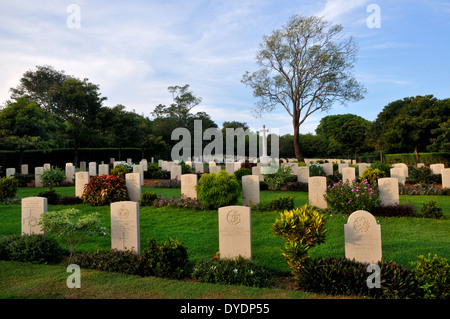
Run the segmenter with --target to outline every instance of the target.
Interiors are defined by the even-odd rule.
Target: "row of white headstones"
[[[251,208],[246,206],[226,206],[218,209],[219,248],[220,258],[236,258],[240,256],[248,259],[252,259],[251,218]],[[345,257],[366,263],[375,263],[381,260],[381,230],[374,217],[368,212],[360,210],[355,212],[349,216],[348,223],[344,225],[345,235]],[[111,249],[127,250],[140,255],[140,228],[139,203],[132,201],[123,201],[110,204],[111,224]],[[29,197],[22,199],[22,234],[44,234],[42,226],[38,224],[41,214],[47,211],[47,199],[39,197]]]

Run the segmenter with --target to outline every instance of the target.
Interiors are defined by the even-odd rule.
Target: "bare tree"
[[[283,106],[291,117],[294,130],[294,147],[295,155],[298,161],[304,160],[300,147],[299,140],[300,125],[313,113],[330,109],[336,102],[344,104],[348,101],[357,101],[361,99],[366,91],[355,79],[351,71],[356,58],[357,47],[353,37],[344,37],[342,33],[343,27],[339,25],[334,25],[317,16],[307,17],[296,15],[289,19],[288,23],[280,29],[274,30],[270,36],[264,36],[256,58],[259,69],[251,74],[247,71],[243,76],[242,83],[252,88],[254,96],[260,98],[253,110],[259,117],[265,112],[271,112],[279,105]]]

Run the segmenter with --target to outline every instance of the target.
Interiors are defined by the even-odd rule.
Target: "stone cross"
[[[265,158],[267,157],[267,145],[266,132],[270,131],[264,127],[266,126],[264,125],[263,125],[261,130],[260,128],[260,132],[262,132],[262,157]]]

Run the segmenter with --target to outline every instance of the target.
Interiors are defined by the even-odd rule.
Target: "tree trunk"
[[[414,152],[416,159],[416,164],[419,163],[420,157],[419,159],[418,151],[418,147],[416,143]]]
[[[381,148],[379,151],[380,155],[380,162],[383,162],[382,152]]]
[[[299,126],[295,125],[294,126],[294,148],[295,156],[298,162],[304,162],[304,158],[302,153],[300,149],[299,136]]]

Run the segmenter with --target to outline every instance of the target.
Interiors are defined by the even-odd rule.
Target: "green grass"
[[[406,267],[410,267],[410,262],[417,260],[417,256],[430,253],[450,259],[450,196],[400,196],[401,203],[413,203],[418,209],[424,201],[435,200],[444,212],[444,219],[436,220],[413,217],[407,218],[376,218],[381,227],[383,259],[387,261],[392,260]],[[155,278],[128,277],[120,274],[109,274],[83,269],[83,280],[93,287],[85,296],[72,296],[89,298],[104,294],[106,298],[120,298],[120,294],[140,298],[204,298],[210,296],[237,298],[261,298],[266,295],[274,299],[272,292],[251,288],[208,285],[183,281],[171,281]],[[148,238],[154,237],[161,242],[169,237],[181,240],[188,249],[189,259],[193,264],[201,259],[210,259],[218,250],[218,226],[217,211],[198,211],[183,209],[140,207],[141,247],[145,247],[145,243]],[[12,298],[23,295],[50,298],[68,298],[67,294],[82,294],[82,292],[67,292],[67,287],[56,288],[52,278],[45,281],[46,276],[52,276],[55,271],[61,272],[60,266],[48,266],[36,265],[20,267],[20,263],[1,262],[0,273],[2,280],[6,279],[11,282],[0,289],[0,298]],[[282,239],[274,236],[270,226],[278,216],[278,212],[252,212],[252,254],[255,261],[267,267],[280,276],[289,276],[290,270],[280,253],[285,244]],[[325,243],[310,250],[312,258],[324,256],[337,257],[344,257],[344,225],[349,217],[338,214],[327,217],[326,227],[328,231]],[[21,211],[20,204],[0,205],[0,236],[10,234],[21,234]],[[295,196],[295,206],[304,205],[309,200],[306,192],[279,192],[261,191],[261,201],[266,202],[281,196]],[[79,247],[77,251],[93,251],[99,249],[111,249],[110,237],[95,237],[86,239]],[[84,212],[99,212],[103,226],[110,230],[110,206],[96,207],[82,204],[75,206]],[[180,197],[180,189],[143,188],[143,192],[155,192],[166,197]],[[38,275],[36,280],[29,284],[14,278],[16,272],[25,277],[34,269]],[[32,196],[45,189],[29,188],[20,188],[17,194],[20,198]],[[64,196],[74,196],[74,187],[57,187],[55,191]],[[113,288],[105,290],[100,278],[111,278]],[[290,291],[281,298],[306,298],[301,294],[292,296]],[[67,206],[48,205],[49,211],[67,208]],[[150,287],[161,287],[154,290],[150,289],[147,295],[141,288],[142,285]],[[63,270],[59,277],[67,278],[67,274]]]

